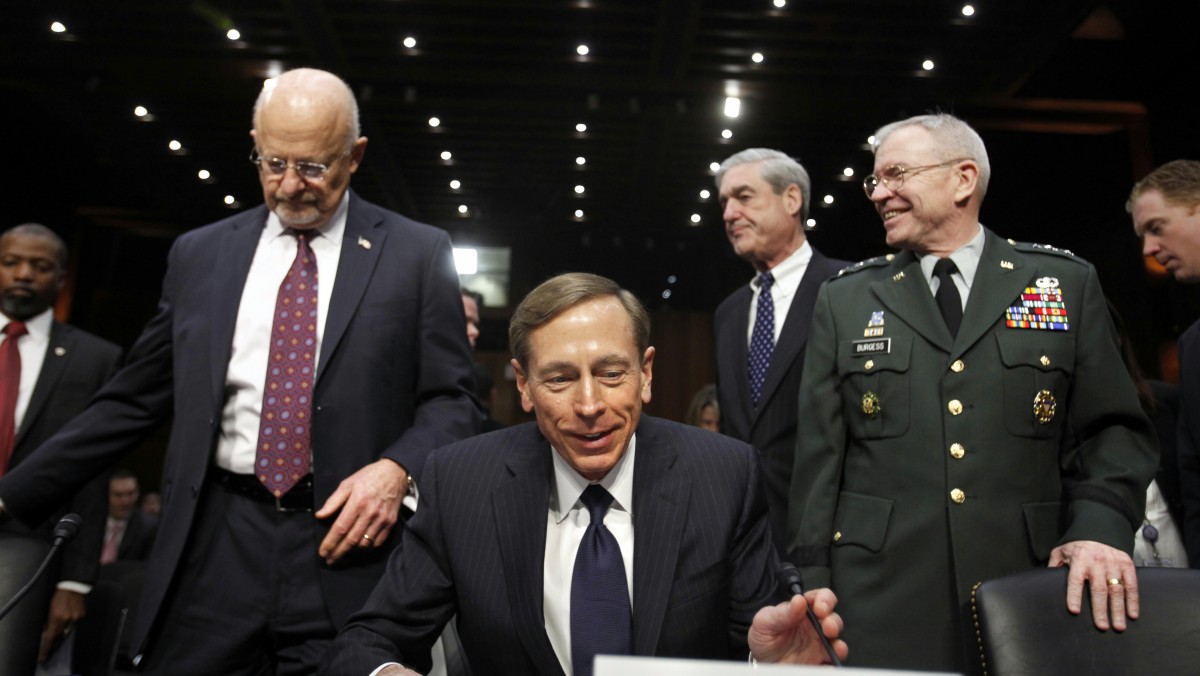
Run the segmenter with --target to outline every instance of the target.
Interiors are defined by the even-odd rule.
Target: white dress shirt
[[[774,279],[771,291],[774,309],[774,331],[773,342],[777,343],[791,305],[812,257],[813,249],[806,239],[799,248],[783,261],[769,271]],[[750,345],[757,313],[758,297],[761,292],[761,285],[757,273],[750,283],[753,295],[750,306],[746,337],[748,346]]]
[[[49,337],[53,322],[53,308],[48,309],[24,322],[29,333],[18,338],[18,350],[21,361],[21,371],[16,405],[14,413],[14,432],[20,428],[42,368],[49,345]],[[0,314],[0,329],[12,320]],[[0,345],[9,338],[0,331]]]
[[[268,217],[257,247],[240,299],[225,387],[225,403],[222,414],[221,432],[216,451],[216,462],[219,467],[238,474],[253,474],[259,430],[263,388],[265,384],[273,315],[267,308],[275,308],[279,288],[296,256],[299,239],[289,234],[273,211]],[[333,287],[337,272],[348,207],[348,190],[329,222],[316,230],[317,236],[310,239],[310,246],[317,261],[318,289],[317,355],[313,363],[316,368]]]

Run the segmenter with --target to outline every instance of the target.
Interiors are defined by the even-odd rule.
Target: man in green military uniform
[[[863,185],[883,220],[888,244],[901,252],[854,265],[824,285],[817,300],[800,397],[806,432],[798,437],[789,521],[789,558],[801,567],[806,588],[831,587],[838,595],[854,666],[971,671],[978,662],[968,608],[972,586],[981,581],[1043,565],[1070,567],[1066,605],[1079,614],[1083,593],[1090,593],[1097,628],[1122,630],[1138,613],[1137,580],[1129,553],[1142,514],[1145,491],[1158,463],[1155,442],[1119,356],[1104,298],[1093,266],[1065,251],[1004,240],[979,224],[978,215],[991,170],[980,136],[961,120],[939,113],[889,124],[876,133],[875,168]]]

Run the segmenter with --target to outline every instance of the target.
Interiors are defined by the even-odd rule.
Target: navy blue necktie
[[[581,500],[590,514],[590,522],[581,541],[575,562],[571,587],[570,618],[572,661],[575,676],[592,676],[594,657],[598,654],[630,655],[633,647],[632,616],[625,570],[620,548],[615,538],[602,522],[614,497],[598,484],[592,484],[582,493]]]
[[[936,263],[933,271],[934,277],[940,280],[938,289],[935,293],[935,300],[952,336],[955,337],[961,324],[963,313],[961,297],[951,275],[958,270],[955,264],[950,258],[941,258]]]
[[[753,404],[757,406],[773,350],[775,333],[774,308],[771,290],[774,280],[770,272],[762,272],[759,277],[760,287],[757,303],[756,316],[751,338],[748,360],[749,380]]]

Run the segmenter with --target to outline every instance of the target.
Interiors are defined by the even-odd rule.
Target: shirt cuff
[[[57,583],[56,588],[61,590],[65,590],[75,592],[84,595],[88,594],[92,590],[93,585],[83,583],[74,581],[64,580]]]
[[[381,671],[386,668],[390,666],[397,666],[404,667],[400,663],[390,662],[381,665],[371,672],[368,676],[376,676]]]

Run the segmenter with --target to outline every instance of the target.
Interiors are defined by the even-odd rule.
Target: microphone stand
[[[53,532],[52,546],[30,581],[20,589],[4,607],[0,609],[0,621],[6,616],[29,592],[45,572],[53,558],[65,543],[74,538],[81,523],[81,518],[75,514],[68,514],[57,524]]]

